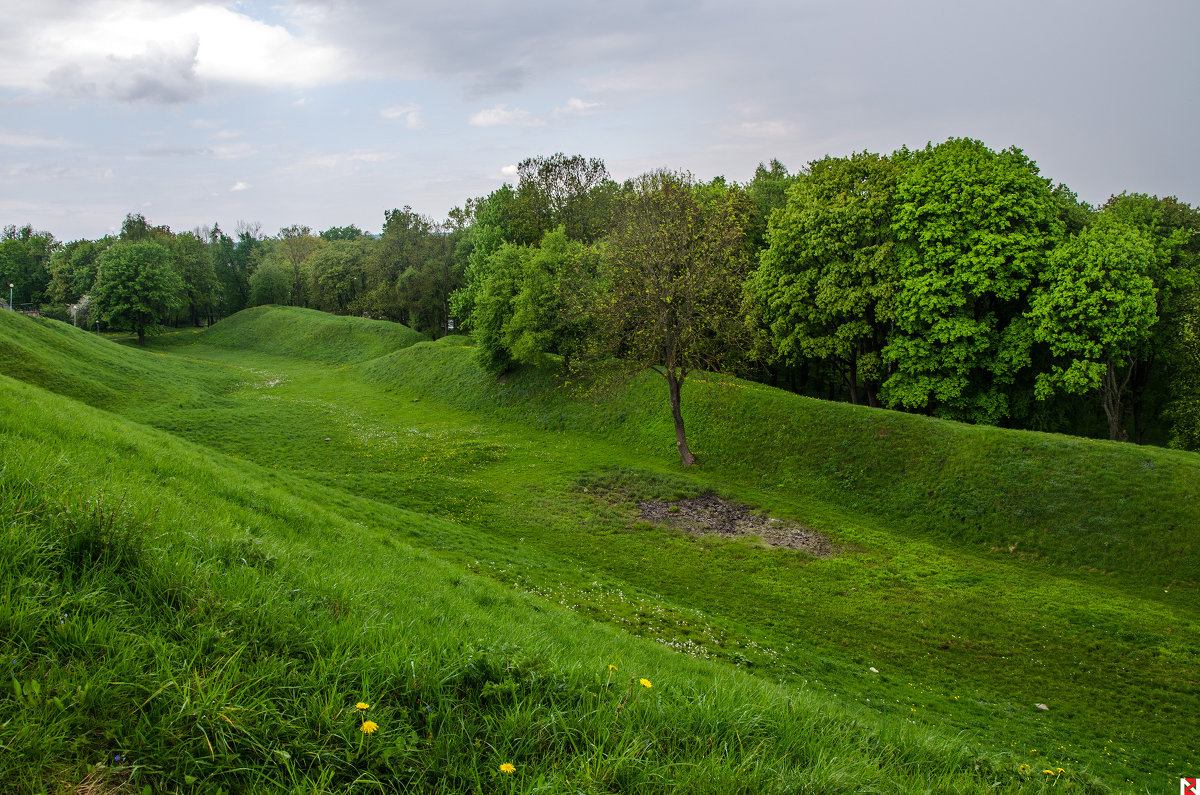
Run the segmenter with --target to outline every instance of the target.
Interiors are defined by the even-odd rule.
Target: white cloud
[[[492,108],[479,111],[469,117],[469,123],[474,126],[488,127],[493,126],[540,126],[546,123],[534,114],[518,108],[509,108],[507,104],[497,104]]]
[[[415,104],[408,104],[394,106],[381,110],[380,114],[383,118],[392,119],[404,118],[406,128],[410,130],[419,130],[425,128],[425,123],[420,111],[420,106]]]
[[[384,118],[391,119],[401,118],[420,109],[418,105],[412,104],[405,104],[382,109],[379,114]]]
[[[596,109],[604,103],[597,101],[586,101],[576,97],[570,97],[565,105],[557,108],[552,112],[555,118],[574,116],[590,115],[596,112]]]
[[[237,181],[229,190],[232,192],[237,192],[244,191],[252,187],[247,183],[243,181]]]
[[[500,170],[501,175],[505,177],[516,177],[518,174],[518,166],[516,164],[503,166]]]
[[[325,85],[343,78],[348,74],[350,57],[337,48],[218,5],[204,4],[189,7],[132,0],[116,0],[112,2],[75,4],[69,13],[28,22],[27,35],[13,37],[0,52],[0,86],[35,91],[48,87],[72,95],[164,102],[184,101],[200,94],[209,83],[226,83],[270,88]]]

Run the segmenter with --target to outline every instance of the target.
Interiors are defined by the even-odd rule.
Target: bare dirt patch
[[[815,557],[830,557],[838,552],[837,546],[824,534],[800,524],[783,520],[752,510],[749,506],[722,498],[711,492],[697,496],[670,501],[648,500],[637,502],[640,518],[676,527],[695,536],[714,535],[729,537],[757,537],[768,546],[798,550]]]

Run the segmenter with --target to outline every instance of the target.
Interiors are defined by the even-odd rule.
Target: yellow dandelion
[[[360,730],[363,734],[370,735],[374,733],[378,729],[378,725],[373,721],[367,720],[361,725]]]
[[[504,774],[509,775],[514,773],[516,769],[514,765],[510,763],[504,763],[499,766],[499,771]]]
[[[616,671],[618,670],[617,666],[611,664],[609,665],[608,666],[608,670],[611,671]]]
[[[643,678],[639,680],[641,686],[647,688],[652,688],[652,683],[647,679]]]
[[[363,702],[358,702],[355,707],[360,710],[368,710],[371,706],[367,703]]]
[[[1055,775],[1054,770],[1049,769],[1045,769],[1044,771],[1043,769],[1043,773],[1047,775]]]

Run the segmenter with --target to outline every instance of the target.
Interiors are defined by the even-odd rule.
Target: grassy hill
[[[559,383],[549,370],[490,380],[474,365],[463,337],[425,343],[400,326],[266,307],[231,318],[202,333],[172,335],[151,352],[124,348],[59,324],[0,314],[0,381],[0,518],[0,659],[11,661],[12,687],[0,692],[0,786],[7,790],[342,791],[368,785],[384,791],[664,792],[1169,791],[1200,762],[1185,716],[1195,712],[1200,634],[1194,576],[1198,456],[974,427],[808,400],[738,381],[689,382],[685,414],[705,464],[698,473],[677,468],[662,387],[648,376],[603,394]],[[697,537],[637,517],[637,498],[688,496],[710,490],[828,533],[843,551],[824,560],[743,538]]]

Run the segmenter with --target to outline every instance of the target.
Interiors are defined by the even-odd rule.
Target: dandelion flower
[[[611,664],[609,665],[608,666],[608,670],[612,671],[616,671],[618,670],[617,666]]]
[[[370,735],[374,733],[378,729],[378,725],[373,721],[367,720],[360,726],[360,730],[363,734]]]
[[[1044,771],[1043,769],[1043,773],[1047,775],[1055,775],[1054,770],[1049,769],[1045,769]]]
[[[647,688],[652,688],[652,683],[647,679],[643,678],[639,680],[641,686]]]
[[[504,774],[509,775],[514,773],[516,769],[514,765],[510,763],[504,763],[499,766],[499,771]]]
[[[368,710],[371,706],[367,703],[363,702],[358,702],[355,707],[360,710]]]

